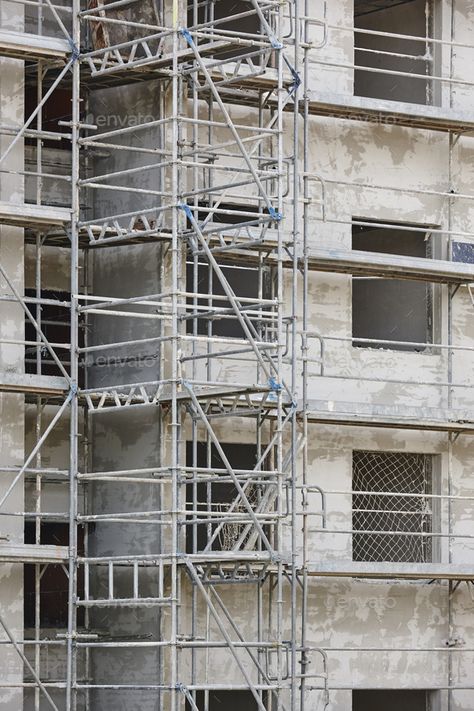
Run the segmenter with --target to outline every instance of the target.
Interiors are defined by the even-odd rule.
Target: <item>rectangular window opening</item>
[[[354,690],[352,693],[352,711],[379,711],[382,709],[385,711],[416,711],[437,711],[438,707],[436,704],[437,693],[429,690],[400,690],[385,689],[381,690]]]
[[[411,280],[387,279],[377,277],[353,276],[352,281],[352,333],[354,346],[420,352],[426,351],[428,345],[434,343],[434,338],[439,330],[438,317],[439,311],[436,287],[428,282]],[[428,233],[418,228],[411,230],[395,225],[388,225],[383,227],[354,225],[352,232],[352,250],[430,259],[432,256],[432,245]]]
[[[70,133],[70,126],[60,125],[60,122],[68,122],[72,120],[72,89],[69,87],[64,88],[61,86],[55,89],[55,90],[41,108],[41,129],[46,132],[51,132],[59,135]],[[25,85],[25,116],[29,117],[37,107],[38,101],[36,85],[29,83]],[[42,144],[43,148],[71,150],[71,139],[65,138],[58,140],[51,138],[46,138],[42,140]],[[27,145],[37,146],[37,142],[35,138],[30,138],[26,137],[25,141]],[[34,129],[38,128],[38,117],[36,117],[29,126]]]
[[[43,567],[40,584],[40,626],[46,628],[67,628],[68,622],[68,577],[62,564],[49,564]],[[35,564],[24,564],[24,624],[26,628],[33,628],[35,624]],[[51,522],[42,522],[40,533],[40,545],[69,546],[69,525],[65,523]],[[26,521],[24,539],[26,544],[36,544],[35,521]],[[84,534],[83,527],[78,526],[78,555],[84,555]],[[78,571],[78,596],[83,597],[84,580],[81,567]],[[84,608],[80,607],[77,613],[79,626],[84,626]]]
[[[186,509],[197,513],[188,515],[188,522],[186,526],[186,553],[196,553],[204,550],[218,526],[210,521],[192,524],[192,519],[196,516],[204,520],[208,511],[218,515],[225,513],[239,496],[238,491],[233,482],[229,481],[229,474],[225,471],[218,475],[228,480],[220,483],[216,481],[190,483],[186,484]],[[257,462],[257,448],[255,444],[233,443],[220,443],[224,453],[232,467],[237,470],[253,470]],[[212,543],[211,550],[216,551],[231,550],[244,531],[245,523],[225,523]],[[193,443],[189,441],[186,447],[186,462],[188,467],[195,466],[201,468],[208,468],[208,445],[202,441],[197,443],[196,460],[193,464]],[[252,506],[257,505],[262,493],[258,484],[251,484],[246,489],[247,498]],[[210,469],[225,470],[225,465],[213,444],[210,450]],[[244,518],[248,520],[248,512],[240,501],[232,513],[242,512]],[[265,533],[269,535],[268,526],[264,527]]]
[[[208,707],[205,703],[205,692],[201,690],[195,693],[195,701],[196,705],[200,711],[231,711],[257,711],[258,705],[251,691],[243,690],[220,690],[216,691],[212,690],[207,693],[209,694]],[[262,703],[266,706],[267,693],[262,691]],[[192,711],[192,706],[186,699],[185,706],[186,711]]]
[[[40,324],[42,332],[49,344],[70,344],[70,311],[68,307],[52,304],[37,304],[31,302],[26,304],[35,319]],[[62,374],[43,340],[39,345],[25,345],[25,373],[38,374],[60,377]],[[54,290],[40,290],[41,299],[60,302],[70,302],[71,296],[69,292]],[[25,314],[25,340],[30,343],[38,340],[38,334],[31,320]],[[70,351],[64,348],[56,348],[52,345],[52,349],[67,372],[70,366]],[[80,323],[79,332],[79,347],[84,347],[84,328]],[[27,288],[25,292],[25,297],[36,298],[36,290]],[[79,380],[82,387],[84,375],[84,366],[82,362],[79,369]]]
[[[433,508],[430,496],[433,492],[433,459],[432,455],[391,452],[353,451],[353,489],[352,502],[353,560],[363,562],[380,562],[427,563],[433,561],[433,539],[429,535],[433,530]]]
[[[186,265],[186,289],[188,293],[202,294],[202,297],[198,297],[195,305],[193,297],[187,297],[188,315],[193,311],[191,307],[196,306],[196,314],[203,314],[188,319],[186,326],[188,334],[206,335],[221,337],[247,339],[246,334],[233,309],[230,302],[224,298],[212,299],[212,296],[225,297],[225,291],[223,285],[215,271],[202,261],[195,267],[194,262],[188,261]],[[260,338],[266,340],[271,326],[265,316],[261,321],[255,313],[269,310],[269,306],[259,307],[260,277],[262,278],[262,298],[269,298],[270,286],[270,271],[265,271],[261,274],[259,268],[238,264],[221,264],[220,267],[227,282],[237,297],[244,299],[255,299],[255,303],[249,302],[243,302],[242,307],[254,312],[250,317],[251,322],[259,334]],[[195,283],[195,275],[197,279],[197,290]]]
[[[354,37],[355,59],[354,94],[358,96],[418,104],[434,104],[434,93],[436,80],[430,78],[434,73],[434,62],[435,46],[430,40],[433,36],[435,0],[354,0]],[[417,39],[405,39],[387,36],[387,34],[408,35]]]
[[[251,0],[211,0],[205,1],[195,0],[188,4],[188,27],[212,22],[216,33],[237,33],[242,36],[249,35],[261,35],[261,26],[260,19]],[[220,52],[215,54],[216,59],[230,59],[240,57],[258,49],[247,46]],[[210,38],[202,38],[198,43],[208,43]],[[256,65],[261,62],[257,55],[253,60]],[[231,42],[231,35],[228,40]]]

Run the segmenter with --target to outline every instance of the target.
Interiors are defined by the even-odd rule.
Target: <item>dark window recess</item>
[[[201,518],[205,518],[208,510],[225,512],[238,496],[238,492],[234,484],[228,481],[221,483],[215,481],[207,483],[186,484],[186,499],[187,509],[198,511]],[[225,455],[234,469],[253,470],[257,462],[257,447],[252,444],[225,443],[221,445]],[[203,551],[217,526],[210,523],[188,523],[186,527],[186,553]],[[212,550],[228,550],[239,537],[243,526],[238,524],[225,525],[212,544]],[[196,467],[207,467],[207,447],[206,443],[198,442],[197,447]],[[221,458],[213,444],[211,450],[211,468],[218,469],[226,469]],[[193,442],[187,442],[186,455],[186,462],[188,467],[193,466]],[[258,495],[257,487],[253,487],[247,494],[250,502],[255,504],[254,500]],[[191,522],[192,514],[187,518]],[[222,476],[228,477],[226,472]]]
[[[214,28],[217,35],[220,31],[255,35],[261,33],[260,21],[251,0],[203,0],[195,0],[188,4],[188,27],[195,26],[195,16],[194,8],[197,7],[197,24],[216,22]],[[217,59],[233,59],[256,50],[248,46],[214,53]],[[200,44],[209,43],[209,38],[199,39]],[[259,64],[259,57],[257,56],[251,58],[255,64]],[[239,17],[242,13],[247,13],[244,17]],[[229,42],[233,41],[229,36]]]
[[[368,562],[410,562],[427,563],[432,561],[432,538],[428,535],[432,530],[432,456],[420,454],[385,452],[355,451],[353,455],[353,492],[353,506],[352,529],[359,532],[353,534],[353,560]]]
[[[424,351],[424,346],[412,346],[408,343],[428,344],[433,342],[433,287],[430,283],[416,281],[378,278],[352,277],[352,325],[353,345],[359,347],[382,348],[413,351]],[[424,232],[400,230],[395,227],[375,227],[353,226],[352,246],[354,250],[407,256],[421,258],[431,258],[431,245]],[[407,342],[406,345],[394,343],[390,344],[377,343],[378,340]],[[360,338],[373,340],[373,343],[359,342]]]
[[[246,338],[245,333],[229,301],[221,299],[213,301],[206,296],[206,298],[197,298],[198,313],[204,313],[209,309],[227,310],[227,313],[216,317],[212,312],[195,319],[187,318],[187,334],[193,334],[195,322],[197,324],[197,335],[208,335],[209,323],[212,328],[211,335],[234,338]],[[243,304],[255,312],[258,308],[259,288],[259,270],[255,268],[247,268],[240,266],[220,265],[226,280],[238,298],[256,298],[256,304]],[[197,267],[197,293],[218,296],[225,296],[223,285],[216,274],[207,264],[199,263]],[[186,290],[190,293],[196,293],[194,282],[195,267],[191,261],[186,264]],[[263,298],[269,298],[270,288],[270,272],[265,272],[263,276]],[[250,320],[258,331],[258,320],[254,317]],[[193,297],[187,297],[188,306],[193,306]],[[210,275],[212,279],[211,285],[209,281]],[[268,305],[264,308],[268,312]],[[263,338],[264,333],[260,333]]]
[[[58,306],[51,304],[43,304],[39,306],[34,303],[26,303],[36,321],[38,314],[38,308],[40,308],[41,324],[41,329],[49,344],[70,344],[70,312],[68,307]],[[58,376],[63,375],[45,344],[41,343],[41,375]],[[25,372],[34,374],[38,374],[37,354],[38,346],[26,345],[25,350]],[[70,302],[70,293],[62,291],[50,290],[41,290],[41,298],[63,302]],[[30,320],[26,315],[25,320],[25,341],[37,341],[37,331]],[[70,350],[53,348],[56,355],[67,371],[69,371],[70,363]],[[84,346],[84,330],[80,325],[79,330],[79,347]],[[25,289],[25,296],[35,298],[37,292],[33,289]],[[80,367],[80,380],[82,385],[83,373],[83,367]]]
[[[233,691],[219,690],[219,691],[209,691],[209,700],[208,711],[257,711],[258,705],[251,691],[237,690]],[[204,691],[197,691],[195,699],[196,705],[200,711],[206,710],[204,695]],[[193,707],[186,699],[185,706],[186,711],[191,711]],[[262,696],[263,705],[267,706],[265,691]]]
[[[425,711],[429,711],[430,707],[429,700],[432,692],[421,690],[354,690],[352,693],[352,711],[394,711]]]
[[[359,96],[419,104],[432,104],[435,87],[435,80],[423,77],[433,74],[433,43],[428,42],[432,31],[432,23],[427,23],[425,11],[425,0],[354,0],[354,35],[355,55],[354,94]],[[420,39],[405,39],[398,37],[389,37],[386,33],[413,36]],[[356,30],[365,30],[381,34],[366,34]]]
[[[67,628],[68,618],[68,578],[62,565],[49,564],[44,566],[40,584],[40,623],[42,627],[52,627]],[[24,627],[35,627],[35,564],[24,564]],[[69,546],[69,525],[64,523],[41,523],[40,544],[46,545]],[[25,524],[25,543],[35,544],[35,523],[28,520]],[[84,536],[82,527],[78,527],[78,555],[84,555]],[[83,597],[84,582],[82,569],[78,570],[78,591],[79,597]],[[82,626],[84,622],[84,608],[78,608],[78,625]]]
[[[70,127],[58,125],[60,121],[67,122],[72,120],[72,90],[69,88],[57,88],[51,95],[42,107],[41,122],[41,127],[43,131],[52,132],[60,134],[70,133]],[[29,84],[25,85],[25,116],[29,117],[33,113],[36,108],[38,103],[36,90],[36,86]],[[48,139],[44,139],[43,143],[44,147],[55,148],[69,149],[71,145],[70,139],[63,138],[61,141]],[[30,125],[31,128],[38,129],[38,121],[36,116]],[[32,145],[36,145],[36,139],[30,138],[25,141]]]

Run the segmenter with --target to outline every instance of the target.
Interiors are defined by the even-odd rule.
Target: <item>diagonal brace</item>
[[[1,263],[0,264],[0,273],[4,279],[25,313],[27,317],[34,327],[42,342],[45,346],[63,375],[67,379],[70,384],[71,382],[70,377],[46,338],[36,320],[26,304],[24,299],[17,290],[7,274]]]
[[[19,644],[18,644],[0,612],[0,623],[4,630],[8,638],[25,665],[27,666],[35,681],[40,690],[42,691],[54,711],[59,711],[59,710],[45,687],[36,673],[34,669],[26,657]]]
[[[0,501],[0,509],[23,474],[42,446],[52,430],[70,402],[73,396],[73,391],[71,391],[62,405],[35,446],[3,496]]]
[[[205,600],[208,608],[227,644],[258,706],[259,711],[267,711],[258,693],[238,655],[237,650],[220,617],[215,607],[202,582],[196,572],[193,565],[188,561],[185,562],[191,578],[196,584]]]
[[[256,528],[261,537],[263,543],[268,551],[273,555],[274,551],[258,520],[252,507],[249,502],[244,490],[234,472],[222,448],[220,443],[205,414],[200,403],[191,387],[185,381],[184,385],[188,391],[195,409],[200,416],[210,437],[218,452],[229,475],[232,479],[242,501]]]

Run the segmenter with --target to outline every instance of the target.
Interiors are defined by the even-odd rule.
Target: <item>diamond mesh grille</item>
[[[233,550],[247,526],[247,523],[224,523],[218,536],[222,550]],[[245,492],[249,503],[255,511],[259,502],[259,492],[257,486],[251,485]],[[239,497],[238,503],[232,509],[232,514],[241,514],[243,518],[247,518],[249,523],[251,522],[247,509]],[[224,514],[230,507],[230,505],[223,505],[219,508]]]
[[[429,533],[432,529],[432,514],[431,499],[424,496],[431,493],[432,467],[431,456],[416,454],[358,451],[353,454],[353,493],[353,507],[352,524],[353,530],[359,532],[353,534],[353,560],[360,561],[430,562],[432,558],[432,539],[428,536],[402,534],[412,534]]]

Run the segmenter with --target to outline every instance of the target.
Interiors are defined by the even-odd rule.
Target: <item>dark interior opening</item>
[[[208,711],[257,711],[258,705],[251,691],[241,690],[230,691],[224,690],[220,691],[209,691],[209,696]],[[205,691],[197,691],[195,701],[196,705],[200,711],[205,711]],[[192,707],[187,699],[185,705],[186,711],[192,711]],[[263,703],[266,707],[266,694],[263,692],[262,699]]]
[[[193,334],[196,323],[197,335],[208,335],[211,325],[210,335],[233,338],[246,338],[245,332],[231,307],[230,302],[225,299],[213,300],[205,297],[196,299],[202,313],[211,308],[228,309],[228,313],[217,316],[209,315],[205,317],[187,319],[187,334]],[[238,265],[220,264],[224,276],[237,298],[247,298],[259,300],[259,272],[257,268]],[[225,296],[225,292],[222,284],[217,275],[207,263],[200,262],[196,269],[193,263],[188,261],[186,267],[186,288],[187,292],[218,296]],[[269,298],[269,273],[263,273],[263,298]],[[243,304],[243,308],[248,307],[255,312],[258,308],[258,303],[253,304]],[[197,291],[195,293],[194,280],[195,268],[197,273]],[[193,306],[193,297],[188,297],[187,302],[189,306]],[[256,319],[250,318],[251,322],[257,327]]]
[[[197,10],[197,25],[214,22],[215,32],[225,31],[236,33],[257,35],[261,33],[260,20],[252,3],[248,0],[216,0],[215,2],[198,0],[188,3],[188,26],[193,27],[196,23],[195,6]],[[220,52],[216,55],[220,59],[233,59],[256,50],[247,46],[224,52]],[[209,43],[209,38],[200,40],[201,43]],[[257,65],[260,59],[256,57],[252,59]],[[237,17],[245,12],[244,17]]]
[[[70,344],[70,311],[68,307],[51,304],[42,304],[28,303],[27,305],[34,318],[38,321],[38,309],[40,309],[41,319],[40,325],[42,331],[49,344]],[[63,376],[46,345],[42,341],[40,353],[41,375]],[[25,350],[25,372],[33,374],[39,373],[37,358],[38,346],[26,345]],[[69,302],[71,297],[69,292],[53,290],[41,290],[41,298],[61,302]],[[31,320],[25,314],[25,341],[37,341],[38,334]],[[70,353],[67,349],[52,348],[56,355],[65,368],[69,373],[70,361]],[[84,347],[84,327],[80,322],[78,332],[78,347]],[[25,289],[25,297],[36,298],[36,289]],[[84,368],[81,362],[79,370],[79,381],[82,386],[84,379]]]
[[[41,112],[41,130],[49,132],[53,132],[57,134],[63,134],[70,133],[71,127],[58,125],[60,121],[68,122],[72,120],[72,89],[69,87],[57,87],[42,107]],[[25,116],[29,117],[37,107],[38,102],[36,85],[31,84],[25,84]],[[42,141],[44,147],[70,150],[71,146],[70,139],[65,138],[60,140],[46,139]],[[38,129],[38,117],[35,117],[29,127],[33,129]],[[27,144],[36,145],[36,139],[32,138],[25,138]]]
[[[423,346],[410,346],[409,343],[427,344],[433,342],[433,286],[427,282],[354,276],[352,280],[352,325],[353,345],[358,347],[385,348],[396,350],[423,351]],[[401,229],[396,225],[384,227],[361,226],[353,225],[352,246],[354,250],[398,255],[421,258],[431,258],[431,244],[426,232]],[[356,339],[373,339],[374,343],[364,343]],[[379,339],[383,341],[395,341],[393,344],[376,343]]]
[[[426,78],[433,74],[433,61],[434,45],[428,41],[432,34],[433,2],[429,3],[428,21],[426,14],[426,0],[413,0],[402,2],[398,0],[354,0],[354,34],[355,56],[354,95],[359,96],[419,104],[433,104],[434,79]],[[390,37],[383,33],[414,36],[421,39],[403,39],[399,37]],[[381,34],[366,34],[360,31],[376,32]],[[392,54],[405,56],[390,56]]]
[[[62,564],[49,564],[44,566],[40,583],[40,623],[42,627],[52,627],[67,628],[68,622],[68,578]],[[24,564],[24,626],[30,628],[35,626],[35,564]],[[40,544],[44,545],[69,546],[69,527],[68,523],[44,522],[41,524],[40,539]],[[28,520],[25,524],[25,544],[35,544],[35,522]],[[84,534],[83,527],[78,527],[77,543],[78,547],[78,555],[84,555]],[[78,569],[78,597],[83,597],[84,580],[82,568]],[[80,607],[77,613],[77,625],[84,626],[84,608]]]
[[[352,693],[352,711],[402,711],[429,711],[429,696],[430,692],[423,690],[354,690]]]
[[[190,483],[186,485],[186,501],[187,509],[193,509],[199,512],[204,519],[207,510],[218,510],[221,505],[224,512],[237,497],[238,492],[233,482],[228,481],[221,483],[214,481],[207,483]],[[228,443],[221,443],[221,447],[230,464],[234,469],[253,470],[257,462],[257,448],[254,444]],[[186,553],[202,552],[219,524],[206,523],[188,524],[186,528]],[[203,442],[197,442],[196,462],[193,462],[193,442],[187,442],[186,451],[186,466],[208,467],[208,451],[207,444]],[[225,469],[224,464],[214,445],[210,447],[210,467],[216,469]],[[226,549],[226,535],[229,536],[229,530],[218,535],[212,544],[212,550],[221,550]],[[238,536],[237,528],[231,532]],[[228,478],[228,474],[224,472],[221,476]],[[192,514],[187,519],[192,522]]]

